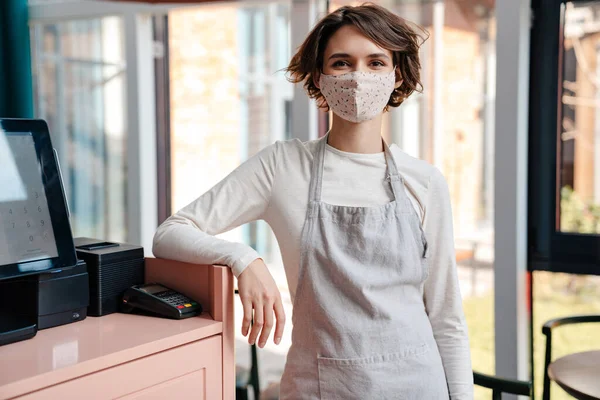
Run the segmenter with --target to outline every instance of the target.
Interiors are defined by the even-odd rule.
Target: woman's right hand
[[[262,259],[256,259],[238,276],[238,287],[240,298],[242,302],[244,314],[242,326],[242,335],[247,335],[251,325],[253,326],[249,336],[249,344],[254,344],[259,334],[258,347],[263,348],[267,341],[274,324],[274,313],[276,320],[276,327],[274,335],[274,343],[279,344],[283,334],[285,323],[285,314],[280,293],[267,267]]]

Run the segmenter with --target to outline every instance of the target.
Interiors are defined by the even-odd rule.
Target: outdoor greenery
[[[584,201],[570,186],[564,186],[561,191],[560,227],[562,232],[591,233],[600,233],[600,205],[594,203],[590,201]]]
[[[581,314],[600,314],[600,277],[585,277],[543,272],[535,272],[533,277],[534,287],[534,306],[533,310],[535,382],[535,398],[540,400],[542,394],[545,339],[541,332],[542,323],[553,318]],[[473,365],[473,369],[490,374],[494,373],[494,327],[493,292],[482,296],[465,298],[464,305],[470,335]],[[553,357],[557,358],[567,354],[593,349],[600,349],[600,324],[584,324],[558,328],[553,334]],[[554,383],[552,389],[552,400],[570,400],[572,398]],[[475,400],[490,399],[491,392],[477,387]]]

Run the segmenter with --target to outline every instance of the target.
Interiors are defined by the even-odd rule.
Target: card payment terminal
[[[127,312],[133,312],[137,310],[141,310],[153,315],[176,319],[182,319],[198,315],[202,312],[202,306],[198,303],[179,293],[160,284],[154,283],[139,285],[134,285],[126,290],[123,297],[122,311]]]

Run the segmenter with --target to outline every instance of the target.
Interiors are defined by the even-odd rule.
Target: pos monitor
[[[48,127],[44,120],[20,119],[0,119],[0,281],[35,274],[40,272],[75,265],[77,261],[63,188],[57,159],[51,143]]]

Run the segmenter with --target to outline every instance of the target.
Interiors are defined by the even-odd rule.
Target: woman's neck
[[[329,130],[328,144],[333,147],[341,151],[353,153],[378,153],[383,151],[383,145],[381,135],[382,114],[371,120],[359,123],[353,123],[345,120],[332,113],[333,117],[331,129]]]

